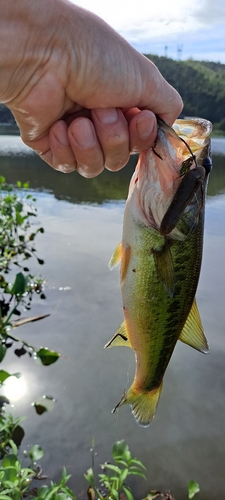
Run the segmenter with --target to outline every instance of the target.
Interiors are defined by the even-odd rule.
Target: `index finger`
[[[149,75],[145,74],[142,80],[143,84],[142,96],[141,96],[138,107],[142,109],[148,109],[163,119],[167,124],[172,125],[183,109],[183,101],[178,91],[167,82],[153,62],[148,59],[148,64],[145,62],[144,66]],[[146,59],[148,58],[142,56]],[[150,88],[148,89],[148,84]]]

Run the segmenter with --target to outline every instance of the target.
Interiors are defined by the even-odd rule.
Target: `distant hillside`
[[[161,57],[150,54],[145,55],[154,62],[168,82],[178,90],[182,97],[184,102],[183,116],[196,116],[208,119],[214,124],[222,123],[220,128],[225,131],[225,65],[220,63],[190,60],[184,61],[178,61],[165,57]],[[4,105],[0,104],[0,123],[15,123],[12,114]]]
[[[9,109],[7,107],[0,103],[0,124],[3,123],[7,123],[11,124],[15,123],[14,117],[13,116]]]
[[[185,61],[178,61],[164,57],[159,57],[155,55],[148,54],[145,56],[153,61],[168,82],[178,90],[182,97],[184,102],[183,116],[196,116],[208,119],[214,123],[221,122],[225,115],[225,65],[219,63],[189,60]]]

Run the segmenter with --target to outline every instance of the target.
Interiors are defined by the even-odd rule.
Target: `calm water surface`
[[[28,180],[37,197],[38,220],[34,223],[45,227],[45,234],[38,237],[37,243],[38,255],[46,260],[44,267],[33,264],[32,270],[47,278],[46,301],[35,300],[31,314],[51,313],[50,317],[38,323],[21,327],[18,334],[33,345],[45,345],[61,352],[63,356],[54,366],[44,367],[37,365],[32,359],[9,357],[3,369],[22,372],[21,386],[11,397],[14,415],[28,415],[24,426],[26,433],[22,448],[38,443],[45,449],[45,456],[42,462],[44,471],[54,480],[58,479],[63,465],[73,476],[69,484],[81,499],[85,494],[86,485],[82,475],[91,464],[90,448],[93,436],[98,454],[96,458],[96,473],[98,464],[110,459],[112,443],[125,437],[133,454],[143,461],[148,470],[148,482],[133,481],[136,498],[140,498],[151,488],[163,490],[170,489],[177,500],[187,499],[187,483],[191,479],[198,481],[201,488],[199,500],[220,500],[225,497],[225,399],[224,395],[225,381],[225,251],[225,139],[213,139],[214,168],[210,180],[206,210],[204,256],[197,297],[199,308],[211,350],[209,355],[205,356],[178,342],[165,376],[163,390],[155,419],[147,429],[140,428],[135,422],[127,405],[113,416],[111,410],[119,400],[124,389],[129,387],[133,377],[135,364],[133,353],[128,349],[103,349],[104,344],[112,337],[122,320],[122,311],[119,284],[119,269],[109,272],[107,265],[113,250],[121,238],[123,210],[129,181],[135,162],[116,174],[107,172],[92,180],[84,179],[75,174],[65,175],[54,171],[23,146],[19,137],[0,137],[0,173],[11,183]],[[57,399],[54,410],[38,416],[29,404],[44,394],[49,394]]]

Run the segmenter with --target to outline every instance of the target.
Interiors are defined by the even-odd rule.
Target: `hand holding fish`
[[[10,0],[2,0],[1,5],[0,32],[0,102],[4,103],[11,109],[19,126],[22,139],[55,169],[65,172],[76,170],[86,177],[93,177],[101,173],[103,169],[118,170],[127,163],[131,152],[148,150],[154,143],[157,133],[156,114],[171,125],[180,113],[182,108],[182,101],[178,93],[167,83],[153,63],[140,54],[103,21],[93,14],[66,0],[21,0],[17,2]]]

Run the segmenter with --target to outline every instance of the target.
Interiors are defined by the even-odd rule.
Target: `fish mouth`
[[[130,194],[134,188],[136,192],[136,202],[135,213],[141,224],[149,226],[160,233],[161,222],[171,203],[180,184],[184,179],[186,173],[192,170],[197,170],[202,165],[206,168],[210,168],[210,161],[208,166],[203,164],[206,158],[210,156],[210,133],[212,129],[212,124],[208,121],[200,118],[187,120],[177,119],[172,127],[168,126],[163,120],[157,117],[158,127],[158,133],[156,141],[153,148],[145,152],[141,153],[137,167],[130,186]]]
[[[205,147],[209,145],[210,139],[210,134],[212,130],[212,124],[207,120],[199,118],[191,119],[177,119],[174,123],[172,127],[168,126],[161,118],[157,118],[158,127],[163,131],[166,136],[170,135],[175,139],[181,140],[184,144],[187,147],[183,149],[183,160],[185,161],[187,156],[194,157],[200,153]]]

